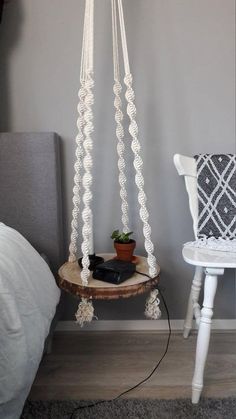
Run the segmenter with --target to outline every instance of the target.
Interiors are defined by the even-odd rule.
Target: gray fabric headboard
[[[57,134],[53,133],[0,133],[0,221],[14,228],[24,235],[35,248],[41,253],[45,253],[48,257],[54,272],[55,273],[65,257],[64,253],[62,221],[61,179],[60,162],[60,140]]]

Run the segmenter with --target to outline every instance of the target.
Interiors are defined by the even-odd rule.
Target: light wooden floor
[[[97,333],[83,332],[59,332],[55,334],[52,353],[44,357],[41,364],[30,395],[31,399],[103,399],[115,397],[121,392],[134,385],[148,375],[162,355],[166,344],[167,334],[150,332],[101,332]],[[168,353],[150,380],[139,388],[129,393],[126,397],[145,398],[179,398],[191,396],[191,383],[194,365],[196,334],[190,336],[188,340],[184,340],[181,334],[174,333],[172,337]],[[211,338],[210,347],[205,374],[204,396],[213,397],[236,396],[236,332],[219,333],[213,332]]]

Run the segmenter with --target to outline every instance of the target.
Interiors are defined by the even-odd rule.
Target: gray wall
[[[235,152],[234,111],[234,0],[124,0],[124,7],[131,67],[134,76],[140,135],[143,150],[145,181],[156,253],[162,269],[162,282],[172,318],[183,318],[193,269],[182,261],[181,252],[182,243],[193,238],[192,227],[183,180],[177,176],[172,163],[173,154],[177,152],[185,154]],[[1,101],[0,105],[1,131],[57,131],[63,140],[63,179],[66,228],[69,236],[76,127],[80,59],[84,0],[12,0],[6,5],[0,30],[0,67]],[[95,241],[97,251],[111,250],[113,246],[109,237],[113,228],[120,227],[116,155],[116,139],[114,135],[112,80],[110,7],[109,0],[96,0],[96,55],[95,123],[96,129],[94,152],[95,158],[94,174],[97,183],[94,189]],[[144,296],[126,301],[96,303],[96,310],[100,319],[142,319]],[[235,282],[233,272],[219,283],[217,299],[216,318],[235,318]],[[138,221],[136,200],[132,192],[132,227],[136,232],[139,253],[143,253],[141,230]],[[71,318],[77,302],[68,296],[65,318]],[[130,184],[130,192],[135,191]]]

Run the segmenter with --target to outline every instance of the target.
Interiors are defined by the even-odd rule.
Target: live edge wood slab
[[[155,286],[159,281],[160,268],[157,266],[157,277],[150,279],[137,273],[120,285],[116,285],[93,279],[92,272],[88,280],[88,286],[83,286],[80,278],[81,269],[78,264],[78,262],[67,262],[61,266],[59,270],[59,276],[58,281],[60,288],[78,297],[109,300],[111,299],[126,298],[147,292]],[[136,264],[136,270],[143,273],[148,274],[148,269],[147,258],[140,256],[135,256],[134,261]],[[115,254],[98,254],[106,260],[114,258]]]

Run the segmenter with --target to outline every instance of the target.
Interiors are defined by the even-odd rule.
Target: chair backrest
[[[196,162],[194,158],[178,154],[175,154],[173,159],[174,163],[179,175],[184,176],[187,193],[188,193],[190,210],[193,221],[193,227],[195,238],[197,238],[198,211],[198,207],[197,184],[197,173]]]

